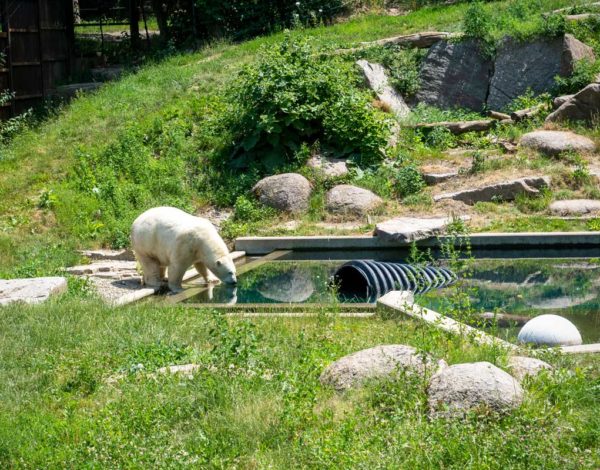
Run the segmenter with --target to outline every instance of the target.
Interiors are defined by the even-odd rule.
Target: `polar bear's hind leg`
[[[145,286],[152,287],[161,287],[162,280],[161,277],[161,269],[159,263],[154,259],[150,257],[143,255],[142,256],[138,255],[138,260],[141,266],[143,275],[143,282]]]

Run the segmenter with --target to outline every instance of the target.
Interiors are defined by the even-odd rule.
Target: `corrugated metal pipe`
[[[456,274],[447,268],[430,266],[415,266],[403,263],[372,261],[374,260],[354,260],[344,264],[334,273],[333,282],[340,294],[346,297],[354,297],[375,299],[393,290],[407,290],[417,293],[424,293],[433,288],[440,288],[448,286],[457,280]]]

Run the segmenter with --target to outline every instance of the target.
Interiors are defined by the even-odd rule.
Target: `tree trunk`
[[[73,11],[74,23],[77,24],[81,23],[81,16],[80,11],[79,0],[73,0]]]
[[[168,40],[169,36],[166,5],[162,0],[152,0],[152,8],[156,17],[159,30],[160,34],[161,41],[165,41]]]

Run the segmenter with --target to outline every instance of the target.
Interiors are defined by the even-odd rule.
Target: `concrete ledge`
[[[517,346],[504,340],[488,334],[483,331],[460,322],[414,303],[414,298],[412,293],[408,291],[392,291],[378,299],[377,304],[382,307],[397,311],[408,316],[422,321],[442,330],[461,336],[472,338],[477,344],[499,346],[513,351],[518,349]]]
[[[304,236],[294,237],[290,236],[272,237],[241,237],[235,240],[235,249],[244,251],[249,255],[263,255],[278,250],[316,251],[321,250],[360,250],[406,248],[411,244],[381,239],[375,236],[368,235],[366,236]],[[469,236],[472,248],[517,248],[521,247],[536,248],[600,246],[600,232],[564,232],[534,233],[489,233],[473,234]],[[417,245],[427,247],[436,247],[445,241],[450,240],[448,236],[441,236],[418,241]]]

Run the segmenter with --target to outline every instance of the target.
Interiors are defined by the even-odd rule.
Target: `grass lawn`
[[[39,307],[16,306],[2,309],[3,327],[0,336],[0,463],[3,468],[176,468],[190,466],[201,468],[530,468],[558,469],[595,468],[600,464],[600,416],[597,411],[600,385],[598,362],[590,358],[548,356],[556,371],[525,382],[526,398],[520,409],[502,418],[486,412],[459,420],[428,419],[426,402],[426,377],[407,377],[396,382],[370,384],[361,390],[340,395],[320,385],[318,378],[325,365],[346,354],[379,344],[409,344],[451,363],[484,360],[505,367],[505,351],[476,346],[407,320],[354,320],[337,318],[334,308],[313,319],[227,319],[209,311],[147,305],[113,309],[78,294],[70,294]],[[203,366],[193,377],[151,375],[159,367],[193,362]],[[114,382],[108,378],[123,374]]]

